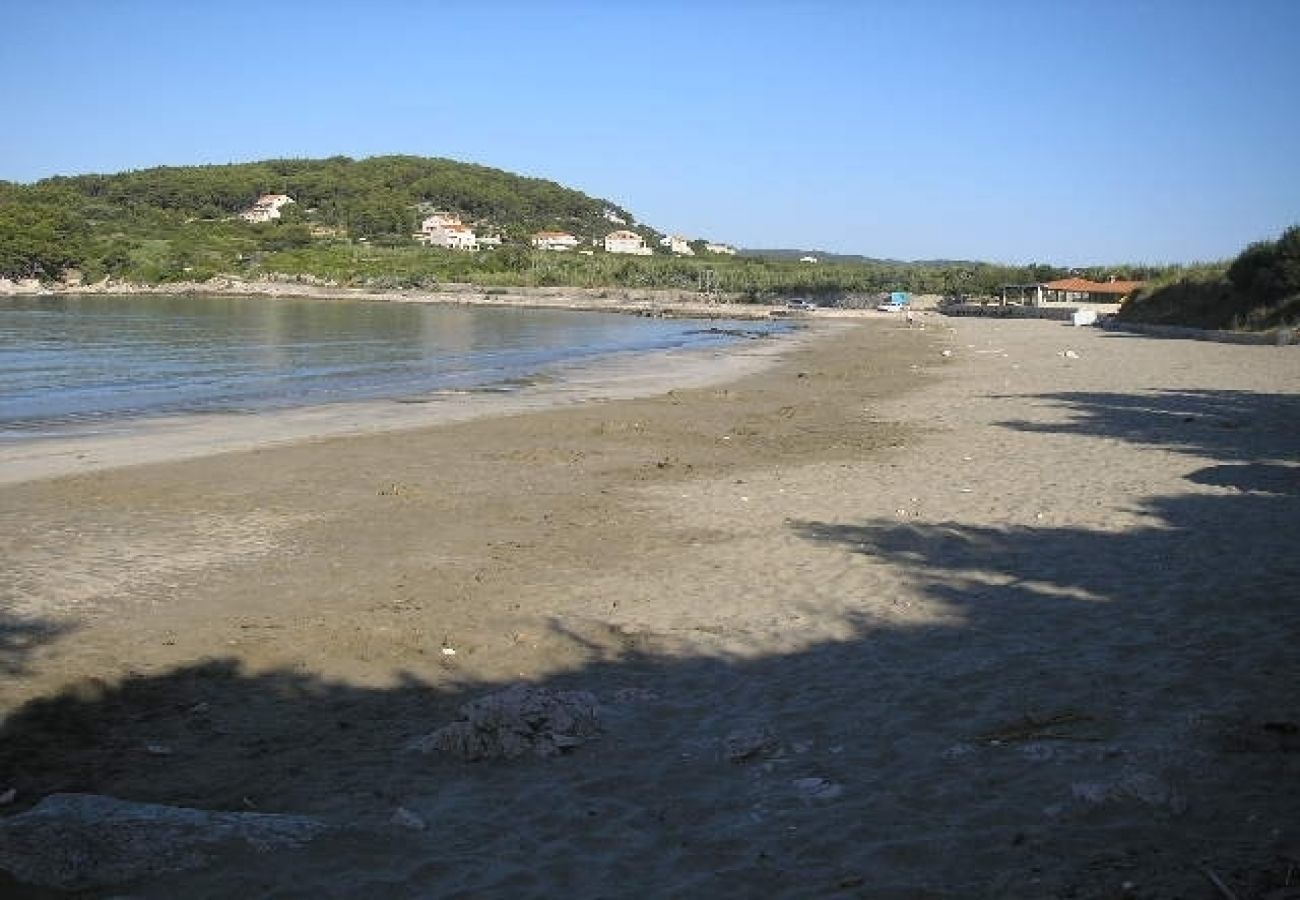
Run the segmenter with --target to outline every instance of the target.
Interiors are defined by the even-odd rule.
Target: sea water
[[[601,312],[358,301],[144,295],[121,296],[90,295],[0,298],[0,440],[11,441],[75,432],[110,430],[140,418],[187,413],[244,412],[362,400],[417,398],[437,391],[507,389],[561,366],[611,355],[713,345],[786,327],[781,324],[648,318]]]

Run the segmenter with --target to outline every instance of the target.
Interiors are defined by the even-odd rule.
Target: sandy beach
[[[950,319],[924,313],[916,329],[886,317],[824,322],[796,340],[744,343],[708,365],[661,364],[651,373],[598,374],[571,392],[459,415],[405,410],[399,422],[366,411],[277,431],[268,418],[233,436],[222,427],[177,439],[0,457],[0,797],[0,827],[54,793],[85,793],[199,809],[312,816],[327,830],[296,850],[219,846],[203,864],[60,892],[0,877],[1,897],[557,897],[1217,898],[1293,897],[1300,880],[1300,350],[1161,339],[1041,321]],[[599,724],[552,755],[476,761],[415,749],[468,703],[516,684],[592,696]]]

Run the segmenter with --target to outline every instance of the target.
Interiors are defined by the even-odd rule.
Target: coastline
[[[205,282],[178,282],[154,285],[104,280],[90,285],[0,280],[0,296],[76,295],[81,294],[111,295],[162,294],[284,298],[528,307],[628,313],[636,315],[677,315],[700,318],[769,318],[770,307],[739,303],[736,298],[720,298],[714,301],[702,300],[694,291],[634,290],[613,288],[545,287],[500,288],[467,284],[448,284],[434,290],[412,289],[391,290],[342,286],[311,277],[247,280],[229,276],[218,276]]]
[[[336,403],[254,412],[171,415],[104,424],[104,433],[44,437],[0,445],[0,485],[102,471],[120,467],[177,461],[296,442],[433,427],[493,416],[509,416],[575,404],[636,398],[739,380],[774,364],[781,356],[835,327],[831,322],[759,341],[738,341],[727,347],[610,354],[600,360],[552,365],[537,373],[538,381],[503,391],[486,389],[434,392],[420,397]]]
[[[0,589],[5,599],[0,767],[17,793],[0,824],[58,790],[209,809],[315,816],[337,832],[300,850],[218,856],[216,864],[112,886],[139,898],[250,894],[596,896],[627,884],[674,896],[1114,897],[1134,884],[1153,897],[1199,896],[1206,865],[1238,884],[1281,885],[1294,828],[1295,651],[1296,416],[1300,395],[1291,356],[1263,347],[1165,341],[1041,321],[935,320],[910,330],[895,320],[832,327],[737,380],[431,427],[333,438],[0,486]],[[600,702],[600,732],[557,757],[475,762],[408,749],[470,702],[518,681],[553,691],[590,691]]]
[[[146,284],[106,280],[88,285],[0,279],[0,296],[161,294],[312,299],[562,309],[650,316],[675,316],[704,319],[831,318],[889,319],[892,314],[870,309],[819,308],[813,311],[789,309],[785,306],[747,302],[739,295],[706,296],[691,290],[561,287],[500,287],[449,282],[436,289],[384,289],[342,286],[310,276],[247,280],[230,276],[217,276],[207,281]],[[933,306],[936,296],[917,299],[919,306]]]

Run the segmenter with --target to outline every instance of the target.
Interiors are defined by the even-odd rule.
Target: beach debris
[[[1026,759],[1033,762],[1044,762],[1052,760],[1056,755],[1054,748],[1048,743],[1033,742],[1025,744],[1021,747],[1021,755]]]
[[[407,808],[399,806],[395,810],[390,820],[393,824],[410,830],[421,831],[426,830],[428,826],[426,821],[421,817]]]
[[[1207,865],[1199,863],[1195,866],[1211,883],[1220,893],[1227,900],[1238,900],[1237,896],[1217,874]]]
[[[1187,802],[1184,796],[1171,785],[1148,773],[1130,772],[1111,782],[1078,782],[1071,785],[1071,794],[1075,800],[1092,805],[1130,801],[1136,801],[1150,807],[1163,809],[1179,815],[1187,809]]]
[[[661,700],[660,695],[651,689],[636,687],[627,687],[613,691],[612,702],[618,704],[652,703]]]
[[[448,646],[443,646],[441,649],[441,654],[445,656],[453,656],[457,655],[457,651],[453,648]]]
[[[213,811],[134,802],[92,794],[53,794],[25,813],[0,820],[0,867],[25,883],[65,890],[89,890],[208,865],[220,849],[241,843],[259,852],[299,848],[326,830],[324,823],[313,818],[291,815]]]
[[[944,349],[946,350],[941,351],[941,357],[948,358],[952,357],[953,351],[949,349]]]
[[[806,777],[793,780],[792,785],[799,794],[808,801],[826,801],[835,799],[843,793],[843,786],[837,783],[821,777]]]
[[[549,757],[577,747],[599,732],[599,705],[594,695],[585,691],[558,691],[519,684],[465,704],[459,709],[462,718],[406,745],[408,750],[425,753],[441,752],[466,761],[513,759],[528,755]]]
[[[770,729],[764,726],[747,726],[731,730],[723,740],[724,755],[731,762],[738,763],[757,758],[771,756],[779,750],[779,742]]]
[[[1079,359],[1080,355],[1075,351],[1071,349],[1067,349],[1058,354],[1061,356],[1068,359]]]

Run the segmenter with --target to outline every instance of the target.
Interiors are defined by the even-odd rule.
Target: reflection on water
[[[465,389],[527,380],[545,366],[612,353],[716,344],[734,337],[689,321],[649,319],[593,312],[282,299],[161,296],[0,298],[0,439],[19,439],[71,425],[102,425],[117,419],[186,412],[244,411],[375,398],[411,399],[435,390]],[[773,327],[745,322],[747,332]]]

